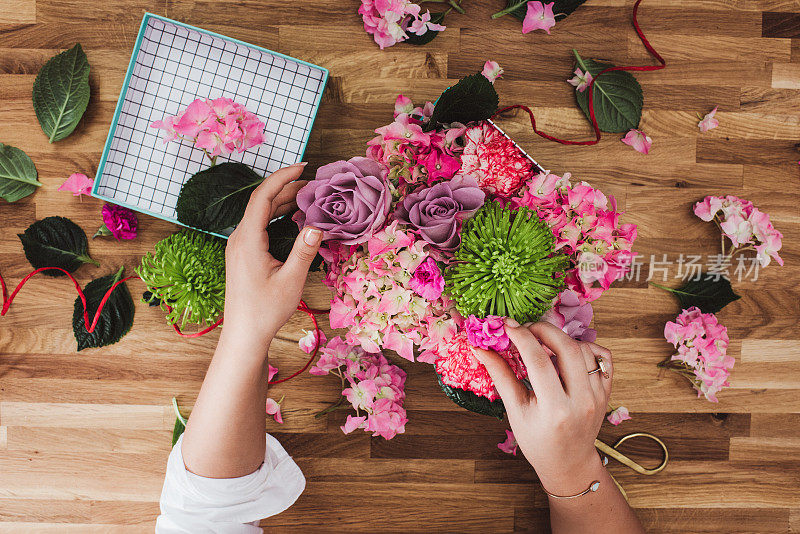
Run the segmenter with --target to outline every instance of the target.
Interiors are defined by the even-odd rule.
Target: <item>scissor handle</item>
[[[612,447],[596,438],[595,443],[595,447],[605,454],[625,465],[637,472],[646,475],[653,475],[659,472],[665,468],[668,462],[669,457],[668,450],[664,442],[657,437],[649,433],[637,432],[620,437]],[[663,452],[663,458],[661,463],[655,468],[647,468],[634,461],[617,450],[625,441],[637,437],[641,437],[653,440],[659,445]]]

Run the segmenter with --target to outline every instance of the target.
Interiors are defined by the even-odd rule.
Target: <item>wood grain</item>
[[[607,443],[635,430],[658,434],[670,448],[672,462],[663,474],[641,477],[612,462],[610,469],[623,485],[650,533],[800,533],[800,351],[800,249],[800,183],[797,166],[800,131],[800,0],[646,0],[640,11],[641,26],[669,63],[666,71],[637,73],[646,98],[642,126],[655,141],[650,156],[639,155],[610,134],[596,147],[566,147],[536,137],[522,114],[503,119],[501,125],[546,168],[587,180],[616,197],[627,221],[640,225],[636,250],[645,260],[642,280],[625,282],[595,303],[595,323],[602,343],[614,350],[617,373],[612,404],[628,406],[634,420],[600,431]],[[389,121],[395,96],[401,92],[418,103],[432,98],[490,58],[499,61],[507,73],[496,85],[503,104],[530,104],[544,130],[563,137],[586,139],[592,135],[568,85],[574,47],[584,56],[625,64],[652,64],[629,24],[632,0],[590,0],[551,32],[522,35],[518,20],[488,19],[504,2],[465,2],[468,16],[448,16],[446,32],[425,47],[397,46],[381,52],[362,29],[357,0],[327,4],[265,0],[106,0],[0,0],[0,141],[22,148],[34,159],[43,187],[33,196],[11,205],[0,201],[0,271],[13,286],[30,270],[16,235],[38,218],[63,214],[92,233],[100,223],[100,202],[55,191],[71,172],[95,173],[142,14],[149,10],[325,66],[332,74],[307,152],[309,177],[320,164],[361,154],[374,129]],[[163,312],[137,302],[134,329],[118,345],[76,353],[70,324],[74,293],[65,281],[35,277],[0,323],[0,533],[152,532],[174,420],[169,400],[175,395],[186,409],[192,406],[219,334],[182,340],[164,323]],[[394,360],[407,371],[408,431],[389,442],[362,434],[342,435],[344,412],[312,417],[339,395],[337,380],[306,375],[275,387],[271,396],[283,397],[284,426],[268,425],[308,477],[307,490],[291,509],[262,523],[271,532],[408,531],[476,532],[547,531],[548,511],[534,472],[521,457],[511,457],[496,449],[507,423],[461,411],[441,394],[428,366]],[[735,194],[754,200],[784,235],[784,267],[768,266],[756,280],[733,281],[741,299],[718,314],[732,337],[730,354],[736,358],[731,384],[715,405],[699,399],[683,379],[654,367],[671,352],[663,337],[663,325],[679,311],[672,297],[647,285],[650,256],[717,253],[718,234],[691,214],[690,205],[707,194]],[[50,56],[81,41],[91,64],[92,101],[83,120],[71,137],[51,146],[39,128],[29,99],[35,74]],[[127,243],[93,239],[89,247],[103,267],[84,266],[77,273],[81,284],[124,265],[129,273],[154,243],[175,230],[173,225],[142,215],[140,237]],[[310,321],[297,313],[271,346],[270,361],[288,375],[305,362],[295,343]],[[623,451],[645,464],[658,462],[658,451],[645,442],[629,442]],[[326,307],[327,292],[314,274],[304,295],[313,306]],[[697,117],[719,105],[720,128],[700,134]],[[677,285],[675,264],[666,271],[667,283]],[[132,281],[134,297],[144,288]]]

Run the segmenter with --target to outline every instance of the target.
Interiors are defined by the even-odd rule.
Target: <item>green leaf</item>
[[[456,404],[461,407],[479,414],[492,416],[502,420],[505,413],[505,408],[501,398],[491,401],[487,398],[466,390],[449,386],[443,383],[441,377],[437,374],[439,384],[446,396]]]
[[[562,20],[573,12],[584,3],[588,0],[554,0],[553,12],[554,12],[556,20]],[[520,20],[524,20],[527,10],[527,1],[521,2],[518,0],[507,0],[507,8],[517,5],[520,6],[508,13]]]
[[[299,229],[296,223],[292,220],[291,215],[286,215],[271,222],[267,228],[269,240],[269,253],[276,259],[282,262],[287,260],[292,248],[299,233]],[[324,259],[318,253],[310,267],[310,271],[318,271]]]
[[[448,124],[454,122],[458,122],[463,124],[488,119],[496,112],[499,102],[499,98],[492,83],[482,74],[478,73],[463,78],[455,85],[444,91],[436,102],[430,121],[424,126],[424,130],[432,130],[440,124]]]
[[[187,419],[181,415],[177,402],[176,398],[172,397],[172,402],[173,408],[176,414],[176,419],[175,424],[173,429],[172,440],[172,447],[176,444],[179,438],[185,430],[187,422]]]
[[[409,38],[402,42],[420,46],[427,44],[437,37],[440,31],[429,30],[421,35],[417,35],[406,30],[408,37]],[[431,14],[430,22],[434,24],[442,24],[445,17],[445,12],[440,12]]]
[[[67,218],[57,216],[51,216],[34,223],[22,234],[17,234],[22,243],[26,257],[35,269],[46,267],[59,267],[71,273],[78,269],[84,263],[92,263],[99,266],[98,262],[88,256],[88,243],[85,232],[76,224]],[[61,271],[50,270],[42,273],[53,277],[64,276]]]
[[[202,230],[218,232],[237,225],[243,216],[252,191],[264,180],[245,164],[226,162],[206,169],[195,174],[183,185],[176,204],[177,217],[180,222]]]
[[[87,348],[108,346],[117,342],[130,331],[133,324],[135,309],[134,304],[126,283],[122,283],[114,289],[100,312],[100,316],[93,332],[87,332],[87,326],[84,320],[83,303],[79,297],[75,299],[73,315],[73,332],[78,345],[77,351]],[[93,321],[100,303],[110,288],[123,277],[124,266],[115,274],[110,274],[93,280],[87,284],[83,291],[86,298],[86,308],[89,321]]]
[[[53,57],[42,67],[33,84],[33,106],[41,127],[51,143],[65,138],[72,133],[86,110],[90,97],[89,75],[90,67],[86,56],[79,43],[74,47]]]
[[[638,127],[641,119],[643,100],[643,95],[641,87],[636,79],[631,73],[624,71],[613,71],[602,75],[593,83],[593,99],[595,114],[600,130],[604,132],[624,132]],[[614,65],[583,59],[574,51],[577,61],[575,67],[591,73],[594,78],[603,70]],[[586,116],[590,120],[588,103],[589,93],[587,89],[582,92],[576,90],[575,95],[578,104]]]
[[[700,280],[689,280],[679,288],[671,288],[650,282],[651,285],[670,292],[674,294],[678,300],[682,309],[695,306],[705,313],[717,313],[730,303],[742,298],[733,291],[730,281],[724,278],[714,279],[701,275]]]
[[[42,185],[37,178],[37,171],[32,160],[21,149],[0,143],[0,196],[8,202],[14,202],[31,194]]]

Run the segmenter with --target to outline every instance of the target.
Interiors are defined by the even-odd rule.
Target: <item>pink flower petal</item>
[[[645,155],[649,153],[652,143],[652,139],[644,134],[641,130],[631,129],[622,140],[622,142],[632,147],[637,151]]]
[[[556,23],[553,12],[554,1],[544,5],[541,1],[530,1],[527,5],[527,10],[526,15],[523,21],[522,29],[522,33],[526,34],[532,31],[540,29],[545,31],[550,35],[550,30]]]
[[[85,174],[79,173],[73,173],[58,187],[58,191],[68,191],[73,193],[73,196],[90,195],[94,181],[86,176]]]

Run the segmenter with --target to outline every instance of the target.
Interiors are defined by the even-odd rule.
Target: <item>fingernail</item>
[[[307,245],[312,246],[316,246],[321,241],[322,237],[322,233],[319,229],[312,227],[307,227],[304,232],[303,240]]]
[[[512,327],[519,327],[520,323],[514,319],[510,317],[506,317],[508,318],[505,318],[505,324]]]
[[[304,167],[309,163],[307,162],[300,162],[293,165],[296,166]]]

